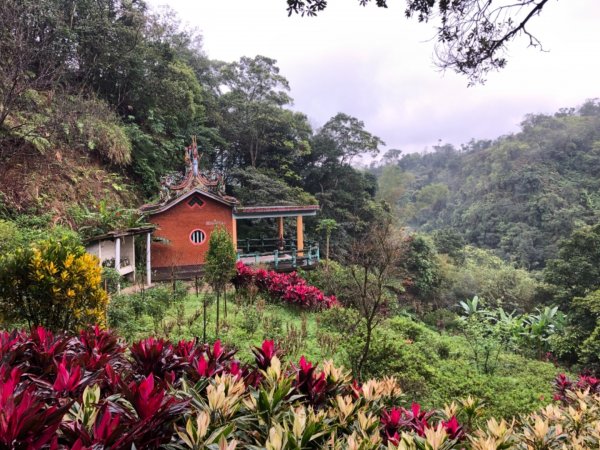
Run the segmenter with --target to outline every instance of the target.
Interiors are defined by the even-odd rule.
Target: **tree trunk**
[[[223,291],[224,297],[224,314],[225,320],[227,317],[227,296],[226,287],[224,287],[224,293]]]
[[[207,318],[207,309],[206,292],[203,298],[203,343],[207,342],[206,338]]]
[[[363,367],[368,357],[370,349],[370,344],[372,332],[372,324],[370,320],[367,324],[367,334],[363,350],[357,369],[357,377],[360,381],[362,378],[362,373]]]
[[[217,305],[216,312],[216,339],[218,339],[219,334],[219,330],[220,310],[220,293],[221,292],[217,291],[216,302],[216,307]]]

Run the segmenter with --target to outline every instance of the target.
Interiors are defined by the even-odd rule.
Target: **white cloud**
[[[600,62],[597,57],[600,46],[600,28],[596,25],[600,14],[600,2],[593,0],[552,0],[530,26],[549,52],[526,48],[527,40],[512,43],[506,69],[489,75],[486,85],[468,88],[466,79],[455,74],[438,72],[432,64],[434,26],[404,19],[404,2],[390,0],[390,8],[360,7],[357,0],[331,0],[326,11],[316,18],[287,17],[285,0],[172,0],[167,3],[189,24],[202,30],[205,50],[211,58],[232,61],[240,57],[261,54],[277,59],[283,75],[289,79],[296,108],[308,115],[312,123],[319,125],[338,112],[343,111],[364,121],[369,130],[386,141],[388,147],[416,151],[437,143],[438,139],[458,145],[472,138],[489,139],[515,131],[525,114],[533,112],[551,113],[564,106],[576,106],[588,98],[600,97]],[[160,0],[151,0],[153,5],[165,3]]]

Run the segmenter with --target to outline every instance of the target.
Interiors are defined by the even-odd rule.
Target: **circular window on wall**
[[[205,232],[199,229],[198,229],[191,231],[190,238],[191,242],[195,245],[199,245],[201,244],[206,240],[206,236]]]

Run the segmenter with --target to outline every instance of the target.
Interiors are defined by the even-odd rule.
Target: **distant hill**
[[[407,225],[424,231],[451,230],[469,243],[485,248],[493,249],[501,256],[529,269],[543,268],[546,260],[555,256],[559,240],[569,235],[573,229],[582,225],[597,223],[600,213],[600,101],[590,100],[578,108],[561,109],[553,115],[529,114],[522,123],[520,132],[491,141],[473,141],[459,149],[449,145],[437,146],[432,153],[404,155],[398,159],[387,158],[387,166],[377,168],[381,195],[394,206],[401,220]]]

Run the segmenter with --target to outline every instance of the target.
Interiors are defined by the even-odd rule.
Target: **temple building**
[[[319,262],[319,247],[312,243],[305,243],[303,217],[317,215],[319,205],[291,205],[241,206],[236,199],[225,194],[225,186],[221,176],[213,174],[203,174],[189,164],[185,175],[177,179],[173,175],[163,180],[160,200],[156,203],[144,205],[141,210],[155,226],[151,248],[151,268],[154,281],[176,278],[191,278],[200,273],[205,260],[211,234],[218,226],[228,230],[236,249],[238,259],[247,264],[263,264],[280,271],[293,270],[298,267],[312,268]],[[242,220],[275,218],[278,226],[277,234],[271,238],[255,239],[245,239],[237,234],[237,221]],[[284,235],[284,220],[289,218],[296,219],[296,236],[287,239]]]

